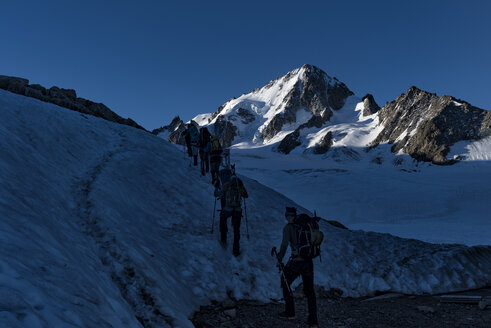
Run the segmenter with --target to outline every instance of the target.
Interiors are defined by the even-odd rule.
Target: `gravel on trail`
[[[319,327],[361,327],[365,328],[374,327],[380,328],[395,327],[473,327],[491,328],[491,303],[481,310],[478,304],[440,303],[440,296],[424,295],[414,296],[398,294],[388,294],[372,298],[347,298],[323,295],[317,298],[318,305]],[[196,312],[191,320],[197,328],[213,327],[230,328],[234,327],[249,328],[269,327],[274,328],[286,328],[309,327],[306,323],[307,316],[306,299],[302,297],[295,297],[296,313],[296,319],[279,319],[278,314],[284,310],[284,305],[280,302],[263,303],[256,301],[242,300],[238,301],[228,300],[222,303],[214,302],[209,305],[201,307],[200,311]],[[478,290],[450,294],[471,295],[476,295],[491,299],[491,287]]]

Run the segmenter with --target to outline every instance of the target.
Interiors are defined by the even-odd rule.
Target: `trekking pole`
[[[243,197],[244,203],[245,217],[246,221],[246,225],[247,239],[249,240],[250,238],[248,226],[248,219],[246,203],[246,199],[244,198]]]
[[[213,234],[214,230],[214,224],[216,209],[216,204],[217,198],[215,197],[214,205],[213,214],[212,225],[211,232],[209,233]]]
[[[285,284],[287,286],[288,292],[291,294],[289,295],[293,295],[292,291],[288,283],[286,276],[284,272],[284,264],[280,261],[276,248],[277,247],[273,247],[271,253],[271,255],[276,257],[277,261],[277,265],[281,274],[281,275],[284,280]]]

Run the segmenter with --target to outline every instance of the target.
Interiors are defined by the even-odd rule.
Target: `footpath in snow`
[[[242,234],[241,244],[243,253],[237,259],[219,245],[217,234],[210,234],[214,198],[209,176],[201,177],[197,169],[190,167],[188,157],[176,147],[148,133],[0,90],[0,294],[0,326],[11,327],[193,327],[189,316],[202,305],[229,297],[264,301],[280,297],[279,278],[269,250],[280,243],[285,206],[298,206],[293,201],[252,179],[242,177],[250,195],[247,204],[250,241]],[[344,230],[323,223],[324,236],[322,263],[316,263],[316,283],[326,289],[339,288],[348,296],[370,295],[378,291],[392,291],[411,294],[432,293],[478,288],[491,283],[491,247],[433,244],[378,233]]]

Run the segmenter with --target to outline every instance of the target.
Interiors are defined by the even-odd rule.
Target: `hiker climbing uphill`
[[[189,133],[190,137],[193,160],[194,166],[197,166],[198,163],[197,158],[198,160],[199,144],[199,133],[198,129],[195,124],[194,125],[193,122],[190,124]]]
[[[187,149],[188,156],[191,157],[192,157],[191,137],[189,131],[191,124],[187,123],[189,124],[186,124],[186,129],[182,132],[182,136],[184,137]]]
[[[285,311],[279,315],[283,318],[295,318],[295,310],[293,297],[290,285],[298,276],[302,277],[304,292],[307,298],[309,315],[308,316],[308,324],[312,327],[318,327],[316,297],[314,287],[314,272],[313,259],[321,254],[319,245],[322,241],[323,235],[318,229],[318,224],[315,218],[312,218],[305,214],[297,216],[295,207],[286,207],[285,217],[288,221],[283,230],[283,237],[279,253],[278,254],[275,247],[273,247],[271,254],[277,257],[278,265],[282,274],[281,279],[281,285],[285,302]],[[287,264],[283,267],[282,260],[287,250],[289,244],[291,251],[291,256]]]
[[[213,136],[211,137],[210,146],[210,170],[212,177],[212,184],[215,185],[216,181],[218,178],[218,174],[222,157],[222,149],[218,136]]]
[[[199,153],[201,164],[201,172],[202,176],[209,172],[210,168],[209,167],[210,164],[209,159],[210,143],[211,139],[211,135],[208,130],[207,127],[201,127],[199,133]]]
[[[222,244],[226,246],[228,229],[227,220],[231,216],[234,235],[233,248],[233,252],[234,256],[238,256],[240,253],[240,247],[239,243],[240,237],[240,228],[242,213],[242,198],[248,198],[248,194],[241,179],[237,177],[233,169],[230,181],[222,185],[222,197],[224,197],[224,206],[220,214],[220,239]]]

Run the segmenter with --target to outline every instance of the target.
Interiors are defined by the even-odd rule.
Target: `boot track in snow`
[[[112,280],[120,290],[122,296],[134,311],[136,319],[145,327],[159,327],[168,325],[173,326],[173,318],[165,314],[161,308],[156,302],[150,287],[152,283],[148,279],[143,272],[139,271],[135,266],[125,250],[118,243],[118,242],[109,229],[104,226],[104,218],[94,215],[92,212],[93,205],[90,200],[90,196],[93,184],[109,162],[115,157],[122,153],[131,151],[123,148],[124,136],[120,134],[123,139],[119,147],[112,151],[105,154],[101,161],[91,169],[87,173],[75,186],[75,191],[77,203],[77,215],[81,220],[81,224],[85,233],[95,242],[100,260],[106,268]]]

